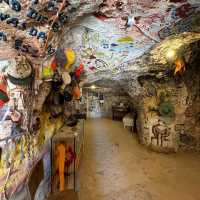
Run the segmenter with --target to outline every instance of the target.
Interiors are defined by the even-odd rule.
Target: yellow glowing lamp
[[[167,59],[171,60],[175,60],[176,58],[176,51],[174,50],[169,50],[166,54]]]
[[[96,88],[95,84],[94,86],[93,84],[91,87],[92,90],[95,90]]]
[[[71,49],[66,49],[65,53],[67,60],[67,65],[66,63],[65,69],[67,70],[72,66],[70,65],[74,64],[76,56],[74,51]]]

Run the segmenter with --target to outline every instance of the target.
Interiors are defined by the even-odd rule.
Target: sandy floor
[[[155,153],[138,144],[137,137],[131,135],[129,131],[124,129],[121,122],[116,122],[106,119],[98,119],[94,120],[88,120],[86,123],[86,133],[85,150],[80,169],[79,191],[80,195],[80,200],[200,200],[200,155],[198,154],[185,153],[171,154],[170,155]]]

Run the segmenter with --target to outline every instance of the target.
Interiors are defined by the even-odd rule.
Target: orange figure
[[[65,167],[65,148],[64,143],[63,145],[62,143],[58,145],[57,148],[57,165],[56,169],[60,170],[59,171],[60,189],[60,191],[64,191],[65,185],[64,169]]]
[[[177,60],[176,58],[175,65],[175,69],[174,74],[175,76],[177,72],[181,73],[185,71],[185,64],[183,60],[178,58]]]

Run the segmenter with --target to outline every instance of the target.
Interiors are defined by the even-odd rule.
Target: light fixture
[[[96,88],[95,84],[94,86],[93,84],[91,87],[92,90],[95,90]]]
[[[167,59],[171,60],[175,60],[176,58],[176,51],[174,50],[169,50],[166,54]]]

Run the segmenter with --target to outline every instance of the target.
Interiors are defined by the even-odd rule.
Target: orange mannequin
[[[59,171],[60,188],[60,191],[64,191],[65,185],[64,169],[65,167],[65,146],[63,144],[59,144],[57,147],[57,158],[56,169],[60,170]]]

